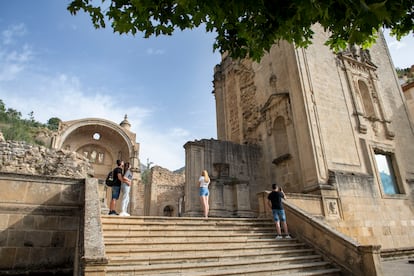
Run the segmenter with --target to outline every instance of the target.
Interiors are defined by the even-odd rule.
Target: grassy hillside
[[[39,131],[47,129],[51,131],[57,129],[60,119],[54,118],[49,119],[48,124],[43,124],[35,120],[32,111],[29,115],[30,119],[22,119],[22,113],[12,108],[6,108],[4,103],[0,98],[0,130],[6,140],[23,141],[27,142],[31,144],[38,144],[43,145],[42,141],[36,140],[36,135]]]

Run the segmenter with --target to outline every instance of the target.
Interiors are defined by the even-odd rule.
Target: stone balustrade
[[[289,232],[299,239],[311,244],[326,257],[335,262],[351,275],[382,275],[380,252],[381,245],[362,245],[331,227],[321,219],[321,214],[314,208],[315,214],[310,214],[304,211],[290,201],[284,201],[285,210],[289,227]],[[271,217],[271,211],[267,205],[267,198],[268,192],[264,191],[257,194],[257,198],[260,206],[259,217]],[[303,197],[304,200],[315,201],[317,197],[311,198]],[[302,203],[298,195],[295,201]],[[288,196],[296,197],[290,194]]]

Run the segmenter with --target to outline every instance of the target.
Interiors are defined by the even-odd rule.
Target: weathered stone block
[[[0,214],[0,229],[3,229],[7,227],[8,226],[9,216],[8,214]]]
[[[24,239],[24,243],[29,245],[33,247],[49,247],[51,246],[51,242],[53,231],[39,231],[34,230],[30,231],[26,231],[25,234]]]
[[[77,243],[78,236],[78,232],[76,231],[66,231],[65,234],[65,238],[64,247],[70,248],[71,247],[75,247]]]
[[[37,216],[33,216],[35,220],[35,225],[36,229],[40,230],[44,230],[57,229],[59,226],[59,217],[57,216],[43,216],[35,215]]]
[[[59,217],[59,229],[62,230],[75,230],[79,229],[79,218],[77,217],[76,217],[63,216]]]
[[[51,241],[50,246],[53,247],[63,247],[65,246],[65,242],[67,233],[65,232],[60,232],[56,231],[52,233]],[[72,246],[74,245],[73,243]]]
[[[14,265],[15,258],[16,252],[16,248],[12,247],[0,247],[0,269],[8,269],[13,267]]]
[[[31,262],[30,257],[32,248],[30,247],[19,247],[17,248],[16,249],[16,254],[14,263],[15,267],[29,267],[31,266]]]
[[[8,231],[7,246],[12,247],[22,247],[26,246],[26,242],[25,238],[26,232],[21,230],[9,229]]]
[[[21,227],[22,222],[24,215],[20,214],[9,214],[8,221],[7,226],[8,224],[8,228],[17,228]]]
[[[59,200],[60,204],[76,204],[80,202],[81,191],[81,187],[77,185],[70,185],[72,186],[62,187],[62,191],[61,191]]]
[[[7,246],[8,232],[8,230],[6,229],[0,229],[0,247],[4,247]]]

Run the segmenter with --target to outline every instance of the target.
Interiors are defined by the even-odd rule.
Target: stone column
[[[224,207],[224,198],[223,191],[224,185],[222,181],[218,180],[212,180],[212,182],[209,187],[210,191],[210,195],[209,199],[210,209],[209,216],[218,217],[223,217],[225,212]]]
[[[268,202],[267,204],[268,199],[267,198],[269,193],[265,191],[257,193],[257,197],[259,204],[259,212],[258,216],[259,218],[263,218],[272,217],[271,211],[269,207],[267,206]]]
[[[201,205],[199,197],[199,189],[198,180],[204,167],[204,160],[205,156],[203,143],[195,142],[188,142],[184,145],[186,156],[185,186],[184,188],[185,192],[185,216],[202,216],[202,212]]]
[[[237,217],[252,217],[255,215],[254,214],[251,209],[250,200],[250,194],[248,182],[240,182],[235,185],[237,200],[236,199],[237,211]]]

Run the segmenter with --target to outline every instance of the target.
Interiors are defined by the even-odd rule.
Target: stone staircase
[[[289,239],[276,240],[274,224],[270,219],[220,218],[180,218],[158,217],[132,217],[102,216],[102,221],[106,254],[109,260],[106,270],[106,275],[187,275],[191,276],[212,275],[341,275],[340,270],[330,263],[326,261],[311,248],[295,239]]]

